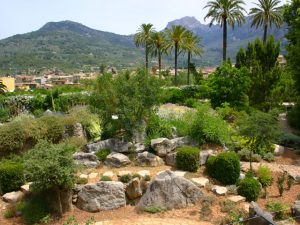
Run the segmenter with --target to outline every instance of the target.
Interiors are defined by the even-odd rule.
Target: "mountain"
[[[0,70],[6,72],[16,72],[21,70],[25,70],[29,68],[34,69],[51,68],[55,67],[69,72],[76,70],[88,70],[92,67],[98,67],[102,64],[111,65],[118,65],[118,67],[123,67],[136,64],[137,60],[142,57],[142,51],[135,48],[133,41],[133,36],[126,36],[95,30],[87,27],[81,24],[70,21],[63,21],[61,22],[52,22],[48,23],[38,30],[27,34],[17,35],[11,37],[0,41]]]
[[[81,70],[89,71],[95,69],[97,70],[101,64],[109,65],[119,68],[137,67],[143,63],[143,50],[136,48],[133,42],[133,35],[121,35],[92,29],[79,23],[68,21],[50,22],[46,24],[39,30],[25,34],[13,36],[0,41],[0,73],[16,73],[19,71],[31,69],[38,71],[45,68],[57,68],[69,72]],[[219,26],[213,25],[202,24],[194,17],[183,17],[183,18],[169,22],[166,27],[169,28],[173,25],[181,25],[192,31],[202,38],[202,44],[205,51],[204,56],[192,58],[197,66],[208,66],[217,65],[221,62],[222,56],[222,30]],[[228,56],[234,61],[236,53],[240,47],[245,47],[249,41],[251,41],[258,37],[261,38],[264,30],[252,28],[250,18],[246,16],[246,23],[241,27],[237,27],[233,30],[229,27],[228,34]],[[282,52],[287,41],[284,38],[286,27],[280,29],[272,28],[269,33],[274,35],[276,40],[282,41]],[[173,66],[172,57],[164,57],[165,64]],[[179,59],[179,66],[187,65],[183,55]]]

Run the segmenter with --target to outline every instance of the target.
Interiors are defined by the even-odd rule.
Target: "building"
[[[208,67],[201,69],[202,75],[203,73],[203,78],[206,79],[208,78],[210,74],[214,73],[216,70],[216,68],[214,67]]]
[[[16,76],[16,85],[15,83],[16,88],[23,90],[27,90],[34,89],[38,87],[38,83],[36,83],[33,76]]]
[[[2,81],[2,82],[6,87],[6,91],[9,92],[13,92],[15,89],[15,78],[11,77],[0,77],[0,81]]]

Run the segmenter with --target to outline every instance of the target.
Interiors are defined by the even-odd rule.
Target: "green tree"
[[[134,40],[135,44],[137,47],[142,46],[145,48],[145,67],[147,72],[148,72],[149,56],[149,51],[151,40],[151,36],[155,30],[153,27],[153,25],[149,23],[150,24],[142,24],[139,28],[137,32],[134,37]]]
[[[200,55],[204,52],[203,51],[199,46],[201,39],[197,36],[192,33],[193,32],[188,31],[186,34],[186,35],[183,46],[184,51],[187,52],[188,55],[187,64],[188,71],[187,76],[187,84],[190,85],[190,79],[191,61],[192,55]]]
[[[279,28],[283,22],[283,19],[281,11],[281,7],[277,6],[280,4],[280,0],[259,0],[259,3],[253,3],[257,6],[253,8],[252,7],[249,14],[252,18],[252,22],[251,27],[256,26],[256,28],[263,26],[264,30],[263,39],[263,43],[265,44],[267,40],[267,36],[268,28],[269,26],[271,28],[274,23],[277,28]]]
[[[177,76],[178,64],[177,66],[178,61],[178,57],[181,52],[183,44],[184,44],[185,38],[187,31],[185,27],[178,25],[176,26],[172,26],[172,28],[170,29],[166,29],[167,36],[169,44],[170,49],[174,48],[175,60],[175,85],[177,85]]]
[[[160,77],[161,75],[162,62],[161,57],[163,53],[167,53],[167,43],[166,36],[164,32],[156,32],[152,34],[150,47],[150,51],[153,57],[158,57],[159,75]]]
[[[121,74],[117,77],[113,79],[111,75],[105,75],[98,78],[94,91],[91,96],[91,105],[98,113],[102,119],[104,128],[102,136],[104,138],[109,138],[118,135],[128,139],[132,138],[134,131],[140,129],[145,119],[153,112],[154,108],[159,102],[160,83],[158,79],[152,76],[148,76],[144,71],[139,70],[136,74],[132,74],[129,78],[125,74]],[[111,116],[116,116],[116,119],[115,119]]]
[[[250,77],[249,72],[245,67],[241,68],[242,69],[235,68],[226,63],[219,67],[214,74],[210,77],[209,81],[209,85],[211,89],[210,97],[211,99],[211,103],[213,107],[220,107],[223,103],[227,102],[233,107],[241,107],[247,105],[248,101],[248,97],[247,94],[249,89],[251,85],[251,81]]]
[[[72,201],[71,195],[72,189],[75,183],[75,177],[76,167],[73,160],[72,155],[75,150],[74,148],[64,144],[54,145],[44,141],[39,143],[31,150],[25,155],[24,168],[25,166],[25,174],[29,181],[34,182],[31,186],[33,190],[38,192],[42,192],[46,191],[48,196],[47,198],[52,203],[48,205],[54,205],[53,208],[61,217],[64,212],[71,210],[72,204],[71,199]]]
[[[243,13],[246,10],[241,6],[245,4],[243,0],[210,0],[205,7],[210,9],[204,19],[211,18],[210,25],[211,26],[215,23],[219,24],[223,29],[223,61],[227,61],[227,25],[230,25],[233,29],[235,25],[236,22],[239,26],[245,21]]]
[[[280,135],[279,127],[277,119],[277,116],[266,113],[259,111],[255,111],[250,114],[250,116],[246,116],[238,121],[239,133],[248,139],[248,143],[250,152],[250,168],[252,171],[252,154],[255,153],[262,155],[272,148],[272,145]]]
[[[5,94],[6,88],[6,87],[0,79],[0,94]]]
[[[286,37],[288,40],[288,44],[287,49],[288,53],[287,56],[288,66],[291,71],[292,72],[296,82],[296,88],[300,95],[300,65],[299,61],[300,57],[300,0],[293,0],[290,4],[286,5],[284,9],[284,21],[287,23],[288,27],[288,34],[287,32]]]

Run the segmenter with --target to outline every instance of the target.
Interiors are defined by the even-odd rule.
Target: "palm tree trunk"
[[[187,84],[190,85],[190,63],[191,57],[191,53],[189,50],[188,55],[188,70],[187,77],[188,75],[187,80]]]
[[[175,43],[175,86],[177,86],[177,65],[178,51],[178,43]]]
[[[158,57],[159,71],[159,78],[161,78],[161,53],[159,49],[158,52]]]
[[[223,18],[223,61],[225,62],[227,58],[227,18]]]
[[[265,23],[264,28],[263,42],[263,44],[265,44],[267,40],[267,35],[268,25],[269,24]]]

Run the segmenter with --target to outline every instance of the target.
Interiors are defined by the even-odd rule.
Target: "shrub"
[[[164,211],[165,210],[159,207],[154,206],[150,206],[145,208],[144,207],[144,211],[152,214],[159,213]]]
[[[220,202],[221,212],[226,213],[228,213],[236,209],[236,203],[233,202],[229,200],[225,200]]]
[[[239,158],[237,154],[233,152],[224,152],[220,154],[219,154],[216,159],[214,163],[215,169],[215,178],[224,184],[235,184],[238,179],[239,179],[240,173],[240,162]]]
[[[69,145],[72,146],[78,150],[82,149],[87,143],[86,139],[81,137],[71,137],[67,139],[64,142]]]
[[[143,179],[145,180],[143,181],[150,181],[151,179],[152,178],[148,175],[145,175]]]
[[[109,149],[101,149],[103,150],[98,150],[100,151],[96,152],[96,157],[97,155],[98,160],[104,162],[109,154],[111,153],[111,150]]]
[[[107,176],[102,176],[100,180],[101,181],[112,181],[111,177]]]
[[[277,186],[280,196],[282,196],[284,191],[284,183],[286,178],[284,173],[283,173],[279,175],[277,179]]]
[[[273,162],[275,159],[275,158],[273,154],[274,153],[268,152],[270,153],[266,153],[263,157],[263,159],[269,162]]]
[[[280,144],[281,145],[292,148],[300,148],[300,137],[293,134],[288,133],[284,133],[280,138],[279,142]]]
[[[196,172],[199,167],[199,158],[200,150],[196,148],[192,147],[182,147],[178,149],[177,150],[176,161],[176,165],[177,169],[192,172]]]
[[[15,210],[11,207],[10,207],[6,209],[4,213],[4,217],[7,219],[12,218],[15,216]]]
[[[128,183],[132,180],[132,176],[129,174],[127,174],[119,177],[119,181],[121,181],[123,183]]]
[[[250,151],[247,149],[242,149],[242,150],[238,152],[238,154],[240,158],[243,161],[245,161],[249,162],[250,160]],[[252,162],[260,162],[261,160],[261,156],[258,154],[252,154]]]
[[[288,176],[287,179],[287,190],[290,190],[292,185],[293,185],[293,181],[294,183],[293,178],[294,177]]]
[[[266,209],[270,211],[270,212],[274,214],[274,218],[277,220],[281,220],[286,218],[287,216],[288,210],[289,212],[289,207],[285,205],[280,202],[269,201],[266,205]]]
[[[210,109],[208,105],[203,105],[200,107],[198,107],[197,112],[192,120],[191,125],[189,131],[189,136],[194,140],[199,142],[199,144],[208,143],[224,144],[224,143],[228,142],[229,138],[229,130],[228,126],[224,120],[214,111]]]
[[[135,173],[135,174],[132,175],[132,179],[136,178],[141,179],[141,175]]]
[[[53,143],[57,143],[62,139],[64,132],[64,124],[62,118],[57,116],[44,116],[38,119],[39,123],[40,121],[40,126],[41,126],[45,129],[43,138]]]
[[[247,201],[251,202],[252,201],[256,201],[259,196],[261,187],[259,182],[256,179],[252,178],[245,178],[239,182],[238,190],[238,194],[245,197]]]
[[[76,180],[76,184],[87,184],[88,183],[88,179],[86,178],[82,178],[78,177]]]
[[[258,169],[257,173],[258,179],[258,180],[261,184],[265,191],[265,198],[267,195],[267,187],[272,185],[273,181],[272,173],[270,169],[266,166],[260,166]]]
[[[22,219],[24,220],[25,224],[35,224],[39,223],[42,219],[49,215],[50,211],[48,204],[45,200],[45,198],[41,195],[35,195],[37,196],[32,196],[30,199],[26,200],[24,206],[22,210]]]
[[[217,158],[216,156],[209,156],[209,157],[206,163],[206,168],[207,172],[210,176],[214,178],[216,175],[215,176],[216,172],[215,162]]]
[[[197,99],[191,98],[189,98],[185,100],[184,105],[191,108],[196,108],[197,107],[199,103]]]
[[[163,90],[162,95],[162,102],[164,103],[168,103],[179,104],[184,102],[185,97],[181,89],[177,88],[167,88]]]
[[[20,186],[24,184],[25,181],[24,176],[24,169],[22,164],[10,161],[2,161],[0,164],[0,193],[5,193],[9,192],[14,191],[20,188]]]

